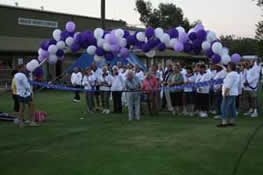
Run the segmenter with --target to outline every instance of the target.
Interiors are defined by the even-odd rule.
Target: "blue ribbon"
[[[213,80],[202,82],[190,84],[186,84],[172,87],[163,87],[163,89],[168,90],[182,90],[186,88],[192,88],[194,89],[209,86],[215,85],[219,85],[223,84],[223,79],[216,79],[218,80]],[[66,86],[51,84],[39,82],[33,81],[30,82],[30,83],[35,86],[36,86],[49,89],[54,89],[64,91],[72,91],[89,92],[94,92],[99,91],[101,90],[97,90],[93,89],[91,90],[87,90],[80,88],[75,88]],[[121,91],[124,92],[135,92],[133,91]],[[158,89],[155,90],[162,90],[162,88]],[[140,92],[139,90],[138,92]],[[141,92],[143,92],[142,90]]]

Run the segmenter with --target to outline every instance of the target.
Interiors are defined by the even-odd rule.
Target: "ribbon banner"
[[[182,90],[185,88],[191,88],[195,89],[210,86],[215,85],[219,85],[223,84],[223,79],[216,79],[218,80],[213,80],[202,82],[190,84],[186,84],[172,87],[163,87],[158,89],[154,89],[153,91],[170,90]],[[34,86],[50,89],[53,89],[63,91],[72,91],[89,92],[93,92],[102,91],[100,90],[94,90],[96,89],[86,90],[81,88],[77,88],[60,85],[51,84],[38,82],[34,81],[31,81],[31,84]],[[142,90],[132,91],[125,91],[125,90],[121,92],[146,92]],[[110,91],[110,90],[108,91],[113,92],[115,91]]]

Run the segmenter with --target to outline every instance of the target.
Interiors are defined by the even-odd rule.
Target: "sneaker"
[[[253,112],[253,110],[251,109],[246,113],[244,113],[244,116],[248,116],[252,114]]]
[[[28,120],[27,121],[26,119],[25,124],[30,124],[32,122]]]
[[[106,111],[105,109],[105,114],[110,114],[110,110],[108,108]]]
[[[102,112],[103,115],[106,111],[105,108]]]
[[[221,116],[220,115],[217,115],[213,118],[217,120],[221,119]]]
[[[189,115],[191,117],[195,116],[194,115],[194,113],[190,112]]]
[[[31,127],[39,127],[40,125],[35,122],[32,122],[28,125]]]
[[[258,115],[257,111],[256,111],[252,113],[250,117],[253,118],[257,118],[258,116]]]
[[[201,117],[202,118],[207,118],[208,116],[209,115],[205,112],[202,112]]]
[[[214,110],[209,112],[214,115],[216,114],[216,111]]]
[[[15,118],[13,122],[14,122],[15,125],[19,125],[20,121],[18,118]]]

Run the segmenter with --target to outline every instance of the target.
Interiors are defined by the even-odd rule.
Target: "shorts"
[[[194,96],[195,97],[193,92],[185,92],[184,95],[185,95],[185,99],[186,105],[193,105],[195,102]]]
[[[32,103],[32,96],[22,97],[23,96],[18,96],[18,102],[24,104],[28,104]]]

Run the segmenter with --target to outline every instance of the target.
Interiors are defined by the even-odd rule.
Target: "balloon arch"
[[[94,56],[95,61],[112,60],[117,55],[123,58],[127,58],[130,52],[135,50],[144,52],[147,57],[155,57],[156,50],[163,51],[167,49],[172,49],[177,53],[181,52],[199,54],[203,53],[210,58],[213,64],[218,64],[218,63],[226,65],[231,61],[234,62],[239,62],[241,57],[236,53],[230,56],[229,49],[223,46],[213,31],[206,30],[202,24],[198,24],[187,32],[184,28],[180,26],[175,28],[164,31],[162,28],[146,28],[144,32],[137,32],[131,33],[127,30],[117,29],[109,31],[105,31],[101,28],[97,28],[93,31],[88,30],[83,32],[76,32],[76,26],[74,22],[70,21],[66,23],[64,32],[59,29],[53,30],[53,35],[51,39],[40,43],[40,47],[38,51],[38,60],[33,60],[27,64],[27,69],[32,71],[39,66],[39,62],[43,63],[46,61],[50,64],[54,64],[59,60],[63,60],[65,53],[69,51],[73,52],[77,52],[82,49],[85,49],[87,53]]]

